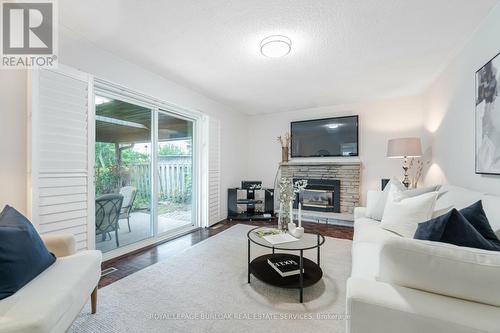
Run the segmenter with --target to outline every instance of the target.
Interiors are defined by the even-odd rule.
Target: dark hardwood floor
[[[259,226],[270,225],[274,226],[278,222],[248,221],[231,221],[225,220],[209,228],[200,228],[190,233],[168,241],[141,249],[120,257],[103,262],[102,269],[115,268],[116,270],[102,277],[99,283],[99,288],[106,286],[140,270],[156,263],[167,260],[168,258],[177,254],[199,242],[217,234],[239,223],[249,225]],[[352,240],[353,234],[353,229],[349,227],[344,227],[308,222],[304,222],[303,225],[306,232],[318,232],[325,236]]]

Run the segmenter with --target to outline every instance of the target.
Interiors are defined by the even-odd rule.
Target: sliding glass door
[[[158,233],[162,234],[168,232],[194,224],[193,211],[193,121],[170,114],[166,111],[160,110],[158,116],[158,155],[157,159],[158,169]]]
[[[134,249],[151,243],[197,225],[196,216],[196,207],[193,193],[197,179],[195,170],[195,120],[159,107],[154,104],[113,93],[97,92],[95,98],[95,209],[96,249],[106,252],[116,253],[119,248],[121,253],[128,249]]]
[[[95,167],[96,217],[96,249],[106,252],[153,237],[151,181],[152,139],[153,110],[139,105],[103,96],[97,95],[95,99],[96,117]]]

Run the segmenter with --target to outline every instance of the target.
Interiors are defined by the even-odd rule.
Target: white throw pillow
[[[379,205],[379,200],[383,193],[382,191],[374,190],[369,190],[367,191],[366,200],[366,209],[365,216],[374,219],[373,215],[376,214],[373,212],[377,209],[377,205]],[[385,208],[385,204],[384,202],[384,206]]]
[[[372,200],[375,195],[371,195],[369,190],[368,193],[368,204],[366,212],[367,217],[378,221],[382,220],[389,193],[391,189],[396,191],[406,198],[418,196],[425,193],[439,191],[442,185],[435,185],[427,187],[422,188],[410,189],[406,189],[402,182],[393,177],[382,192],[378,194],[378,199]]]
[[[398,189],[391,187],[384,212],[380,227],[393,232],[404,237],[413,238],[416,230],[419,223],[425,222],[432,218],[433,213],[437,197],[439,192],[430,192],[415,197],[405,198],[398,193]]]
[[[386,186],[382,192],[378,197],[378,200],[370,202],[370,198],[368,198],[369,206],[367,207],[366,214],[367,217],[381,222],[383,216],[389,193],[391,189],[402,191],[406,190],[405,186],[397,179],[393,178]]]
[[[441,185],[433,185],[431,186],[420,188],[409,189],[398,193],[399,194],[401,199],[406,198],[415,197],[421,195],[425,193],[434,192],[439,192]]]

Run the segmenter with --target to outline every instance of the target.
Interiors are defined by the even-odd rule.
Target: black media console
[[[232,188],[228,189],[228,220],[272,220],[274,213],[274,189],[261,188],[261,182],[247,181],[242,181],[242,188]]]

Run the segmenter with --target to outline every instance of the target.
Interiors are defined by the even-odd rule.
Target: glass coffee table
[[[320,267],[320,247],[325,243],[325,238],[321,234],[315,233],[305,233],[301,238],[296,241],[283,243],[274,245],[258,235],[255,231],[264,230],[269,230],[269,227],[258,227],[251,230],[247,233],[248,243],[248,283],[250,283],[250,275],[252,274],[261,281],[271,285],[283,288],[293,288],[301,290],[299,298],[301,303],[303,302],[303,289],[316,283],[322,278],[323,273]],[[274,257],[284,255],[299,262],[299,274],[283,277],[272,267],[268,264],[268,259]],[[271,249],[271,253],[257,257],[251,260],[251,242],[259,246]],[[303,256],[305,250],[317,249],[317,263]],[[297,255],[287,253],[297,251]],[[276,250],[280,251],[278,254]]]

